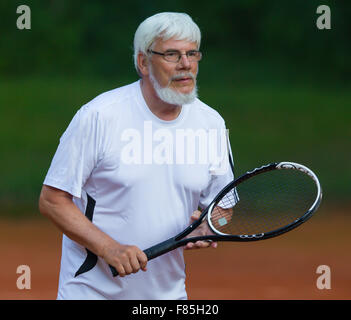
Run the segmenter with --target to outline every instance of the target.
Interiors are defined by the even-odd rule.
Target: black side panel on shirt
[[[95,254],[87,249],[86,248],[87,254],[87,256],[85,260],[77,272],[75,273],[75,277],[90,270],[96,265],[98,258]],[[85,213],[85,216],[92,222],[94,210],[96,202],[92,197],[87,194],[87,205]]]

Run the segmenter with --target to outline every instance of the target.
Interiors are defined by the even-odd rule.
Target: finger
[[[210,242],[206,241],[198,241],[194,244],[199,248],[206,248],[210,246],[211,244]]]
[[[131,265],[130,260],[128,262],[124,263],[123,268],[124,266],[125,274],[128,275],[130,274],[133,273],[133,269]]]
[[[117,264],[119,265],[115,266],[115,268],[117,271],[119,276],[122,277],[126,276],[126,273],[124,268],[122,264]]]
[[[143,271],[146,271],[147,268],[146,268],[148,260],[146,254],[142,251],[141,251],[137,254],[137,258],[139,262],[140,266]]]
[[[188,243],[185,248],[188,249],[199,249],[208,247],[210,244],[204,241],[198,241],[194,243]]]
[[[139,271],[141,267],[138,259],[136,255],[135,255],[130,258],[130,264],[132,269],[132,273],[135,273]]]
[[[212,242],[211,245],[212,248],[217,248],[218,244],[217,242]]]
[[[212,240],[209,239],[205,241],[208,242],[210,247],[215,248],[217,248],[218,244],[218,243]]]
[[[137,253],[130,258],[130,263],[133,271],[131,272],[135,273],[139,271],[141,269],[146,272],[147,258],[145,254],[145,253],[138,249]]]
[[[192,249],[194,247],[194,243],[190,242],[186,244],[185,249]]]

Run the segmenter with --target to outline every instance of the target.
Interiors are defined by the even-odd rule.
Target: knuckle
[[[132,273],[136,273],[141,269],[139,268],[134,268],[132,271]]]
[[[126,274],[124,270],[125,269],[117,269],[118,273],[118,274],[120,277],[124,277]]]
[[[128,256],[126,252],[122,253],[120,256],[122,261],[124,261],[128,259]]]
[[[126,253],[129,257],[134,252],[136,247],[134,246],[128,246],[126,250]]]

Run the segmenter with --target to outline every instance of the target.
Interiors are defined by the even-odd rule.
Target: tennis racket
[[[178,235],[144,250],[146,257],[150,260],[177,248],[185,245],[190,242],[195,242],[200,240],[215,241],[254,241],[268,239],[285,233],[299,226],[310,218],[320,205],[322,197],[322,190],[317,176],[307,167],[297,163],[289,162],[280,162],[268,164],[247,172],[231,182],[221,190],[209,205],[202,213],[199,218]],[[193,237],[188,236],[202,223],[207,223],[213,234],[209,235]],[[114,276],[118,275],[116,268],[110,267]]]

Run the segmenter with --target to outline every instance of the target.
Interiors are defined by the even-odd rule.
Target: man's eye
[[[191,57],[198,55],[197,54],[197,52],[195,51],[190,51],[190,53],[189,51],[187,55]]]
[[[165,56],[173,57],[178,55],[178,53],[176,52],[169,52],[165,54],[167,55]]]

